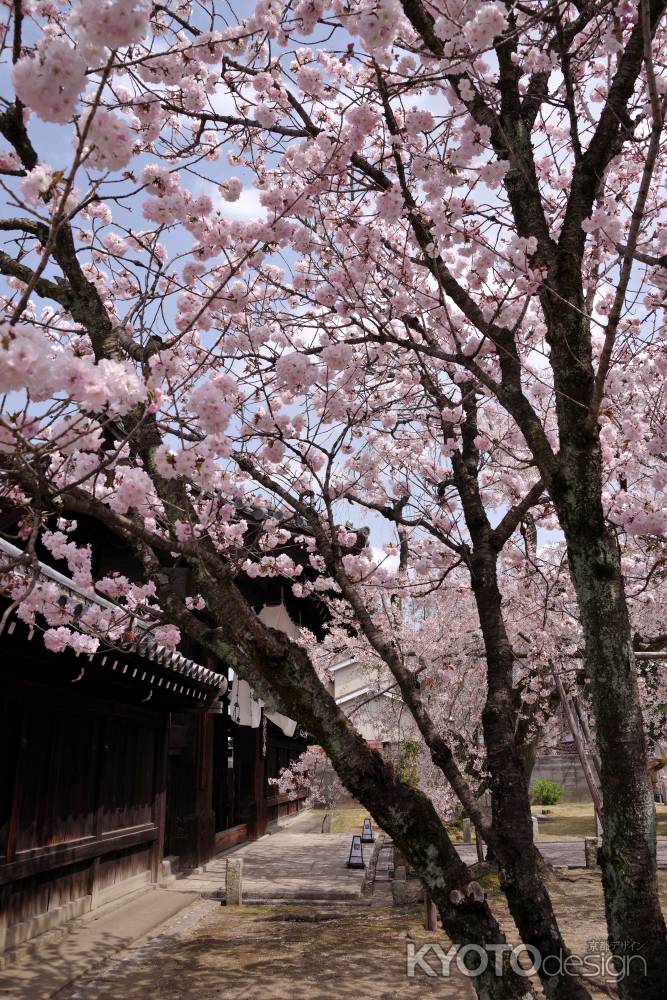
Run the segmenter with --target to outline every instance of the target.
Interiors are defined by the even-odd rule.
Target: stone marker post
[[[424,929],[431,931],[437,930],[437,909],[426,888],[424,888],[424,895],[423,899],[424,907]]]
[[[539,840],[539,822],[537,817],[533,815],[532,818],[532,825],[533,841],[536,842]]]
[[[464,818],[462,828],[463,844],[471,844],[471,822],[469,818]]]
[[[598,837],[584,837],[585,862],[586,868],[593,869],[598,866],[597,857],[599,845]]]
[[[242,859],[227,858],[226,863],[226,878],[225,882],[226,896],[226,902],[227,906],[237,906],[242,905],[242,883],[243,863]]]

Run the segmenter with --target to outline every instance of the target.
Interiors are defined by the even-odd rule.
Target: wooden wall
[[[0,951],[16,946],[29,937],[104,902],[117,893],[156,877],[161,853],[166,715],[79,694],[75,689],[64,691],[4,678],[0,716]]]
[[[281,818],[296,812],[301,808],[306,794],[291,796],[279,794],[276,787],[267,780],[276,776],[305,750],[305,740],[285,737],[279,729],[267,720],[255,729],[239,726],[231,721],[227,713],[214,716],[213,746],[212,755],[214,764],[213,795],[215,818],[215,848],[219,851],[227,849],[245,840],[255,839],[267,832],[269,825]]]
[[[279,795],[267,779],[301,753],[306,743],[286,738],[270,723],[255,729],[235,725],[226,716],[190,711],[153,711],[115,700],[106,692],[82,692],[68,680],[59,687],[20,679],[1,669],[2,681],[0,708],[0,952],[151,880],[157,880],[163,855],[177,855],[180,870],[198,868],[221,850],[263,835],[271,822],[300,808],[301,800]]]

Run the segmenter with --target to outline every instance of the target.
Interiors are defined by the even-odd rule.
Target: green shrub
[[[562,786],[557,782],[544,779],[540,779],[535,782],[532,791],[533,802],[540,805],[554,805],[561,799],[563,792]]]

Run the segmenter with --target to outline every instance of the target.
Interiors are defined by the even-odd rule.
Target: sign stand
[[[371,820],[368,816],[363,822],[363,830],[361,839],[362,843],[373,843],[375,839],[372,829]]]
[[[347,868],[360,869],[364,869],[365,867],[363,857],[362,839],[360,835],[353,835],[351,845],[349,857],[347,864]]]

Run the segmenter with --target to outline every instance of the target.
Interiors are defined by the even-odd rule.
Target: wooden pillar
[[[601,826],[603,809],[602,794],[589,760],[587,749],[583,744],[570,698],[565,690],[558,670],[554,668],[552,672],[563,710],[564,715],[572,736],[593,803],[596,816]]]
[[[166,713],[158,732],[156,751],[155,778],[154,789],[155,794],[153,818],[157,828],[157,835],[151,855],[151,878],[153,882],[159,881],[161,873],[161,865],[164,855],[166,828],[166,806],[167,784],[168,752],[170,715]]]
[[[254,784],[256,808],[256,837],[262,836],[266,833],[268,822],[268,808],[266,802],[265,777],[266,771],[267,723],[266,716],[262,712],[262,720],[258,729],[257,750],[255,764]]]
[[[199,715],[198,745],[196,811],[197,817],[197,834],[199,865],[204,864],[213,857],[215,849],[215,819],[213,807],[213,765],[214,743],[214,715],[207,712]]]
[[[267,826],[267,810],[264,785],[265,777],[264,736],[264,725],[263,720],[258,728],[239,727],[239,736],[242,785],[241,789],[240,822],[247,824],[249,839],[255,839],[265,834]]]
[[[6,945],[6,939],[8,923],[8,908],[10,892],[10,885],[6,884],[0,887],[0,956],[4,953]]]

